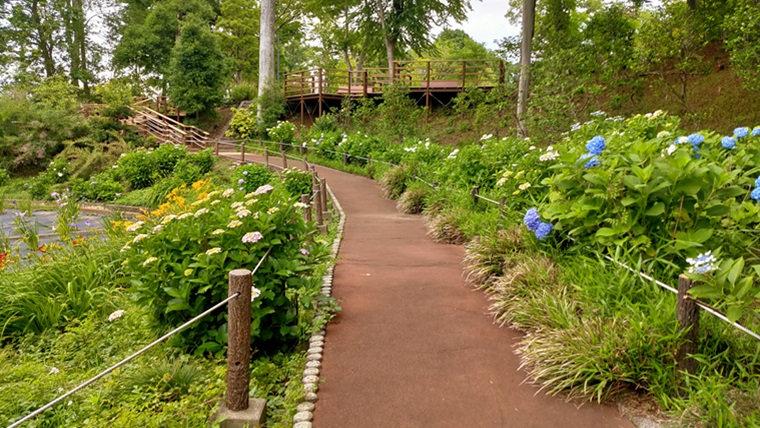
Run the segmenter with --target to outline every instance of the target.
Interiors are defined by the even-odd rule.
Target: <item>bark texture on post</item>
[[[321,194],[319,186],[315,185],[313,189],[313,208],[316,221],[319,226],[323,226],[323,218],[321,206],[322,204],[321,199],[323,195]]]
[[[520,130],[523,136],[527,136],[527,129],[525,125],[524,118],[529,91],[529,71],[531,62],[532,48],[532,41],[534,33],[535,17],[535,0],[523,0],[522,5],[522,26],[521,45],[520,74],[518,88],[518,100],[516,113]]]
[[[227,384],[227,389],[226,408],[233,411],[241,411],[247,409],[249,404],[250,360],[251,304],[252,272],[246,269],[237,269],[229,272],[228,292],[230,296],[236,293],[240,293],[238,297],[228,302],[228,333]]]
[[[264,161],[266,166],[269,166],[269,153],[268,148],[265,148],[264,153]]]
[[[345,151],[343,154],[343,164],[345,167],[348,163],[348,155]]]
[[[306,222],[310,222],[312,219],[311,207],[309,197],[310,196],[306,194],[302,194],[301,197],[301,203],[302,203],[307,206],[303,209],[303,217]]]
[[[284,169],[288,167],[287,162],[287,157],[285,151],[283,151],[285,150],[281,151],[282,163],[283,169]]]
[[[323,212],[327,212],[327,201],[326,182],[326,178],[322,178],[319,183],[321,196],[320,199],[321,205],[321,209]]]
[[[698,346],[699,324],[699,308],[694,300],[688,299],[688,292],[694,285],[690,279],[684,275],[680,275],[678,283],[677,319],[681,330],[687,330],[684,337],[685,341],[678,350],[676,355],[677,367],[680,379],[680,393],[682,396],[687,393],[684,389],[684,383],[682,371],[693,375],[697,371],[698,361],[688,355],[696,354]]]

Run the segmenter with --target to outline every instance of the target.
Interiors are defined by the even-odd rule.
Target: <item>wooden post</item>
[[[302,156],[304,155],[304,150],[303,145],[299,145],[299,155]]]
[[[500,84],[504,84],[505,80],[505,71],[504,64],[503,60],[499,60],[499,78],[498,83]]]
[[[216,140],[214,143],[214,155],[218,157],[219,155],[219,147],[220,143],[219,140]]]
[[[367,158],[367,165],[368,167],[371,163],[372,162],[371,155],[368,155]]]
[[[282,163],[283,169],[286,169],[288,167],[287,164],[287,158],[286,154],[284,150],[281,150]]]
[[[264,157],[265,165],[268,166],[269,166],[269,153],[268,148],[264,148]]]
[[[241,163],[245,163],[245,146],[244,142],[241,142],[240,145],[241,159]]]
[[[259,141],[260,148],[261,147],[263,147],[263,140],[260,136]]]
[[[236,269],[229,272],[228,293],[229,297],[239,292],[239,296],[228,303],[228,350],[226,383],[227,385],[226,408],[233,411],[247,410],[249,403],[250,362],[251,308],[252,272],[246,269]]]
[[[310,199],[308,194],[302,194],[301,197],[301,203],[305,204],[306,206],[303,210],[303,215],[304,221],[308,222],[312,221],[312,215],[310,203]]]
[[[425,92],[426,100],[426,113],[425,122],[427,123],[429,119],[430,109],[431,111],[430,96],[430,91],[431,69],[431,65],[429,60],[427,61],[426,78],[426,94]]]
[[[328,212],[327,205],[326,178],[322,178],[319,183],[321,196],[320,200],[321,206],[321,210],[323,211],[323,217],[327,217],[324,214]]]
[[[478,194],[479,186],[472,186],[471,193],[473,199],[473,203],[476,204],[477,204],[478,200]]]
[[[679,394],[683,397],[687,395],[685,388],[684,372],[691,374],[695,373],[698,365],[698,361],[688,355],[697,354],[699,327],[699,308],[695,301],[691,300],[688,295],[688,290],[692,288],[694,284],[687,276],[682,274],[678,278],[677,318],[680,330],[685,331],[684,337],[685,341],[677,351],[676,358],[679,381]]]
[[[345,167],[348,163],[348,154],[345,152],[343,152],[343,164]]]
[[[321,200],[322,196],[320,190],[319,185],[315,185],[313,189],[313,204],[312,206],[318,227],[323,225],[323,218],[321,206],[322,205]]]
[[[465,89],[466,77],[466,63],[464,60],[462,63],[462,93]]]
[[[322,106],[323,100],[322,102],[323,84],[323,69],[319,67],[318,88],[318,117],[322,117]]]
[[[304,167],[304,171],[308,172],[309,170],[309,166],[308,161],[306,156],[304,156],[302,160],[303,160]]]
[[[364,70],[363,73],[363,96],[366,97],[367,95],[367,82],[368,74],[366,70]]]

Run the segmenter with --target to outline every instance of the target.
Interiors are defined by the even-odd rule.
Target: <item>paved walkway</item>
[[[320,389],[313,422],[316,428],[389,427],[447,427],[466,428],[489,427],[634,427],[612,407],[588,404],[579,407],[556,397],[550,397],[524,382],[525,373],[518,370],[519,360],[512,350],[520,334],[508,328],[499,328],[487,314],[487,301],[483,293],[464,285],[461,263],[464,253],[462,246],[438,244],[427,238],[421,217],[397,213],[395,202],[382,198],[379,186],[373,180],[323,168],[317,168],[341,202],[347,216],[345,234],[335,272],[332,293],[343,309],[327,328]]]

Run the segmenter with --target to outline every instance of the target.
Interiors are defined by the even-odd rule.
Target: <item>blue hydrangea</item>
[[[586,145],[586,149],[592,154],[597,155],[601,154],[606,147],[605,140],[602,136],[594,136]]]
[[[722,147],[726,149],[734,149],[737,141],[733,137],[725,136],[724,136],[721,141]]]
[[[755,181],[754,183],[756,187],[760,187],[760,175]]]
[[[705,138],[705,137],[699,134],[693,133],[695,134],[690,134],[687,138],[688,143],[689,143],[696,148],[697,148],[701,145]]]
[[[709,263],[693,268],[693,272],[699,274],[705,274],[713,271],[717,269],[713,264]]]
[[[739,127],[734,130],[734,135],[739,139],[746,137],[749,133],[749,129],[746,127]]]
[[[535,236],[540,240],[542,240],[550,234],[553,229],[553,225],[551,223],[541,222],[537,227],[535,230]]]
[[[751,198],[756,201],[760,201],[760,187],[756,188],[751,192]]]
[[[595,167],[600,165],[599,161],[597,156],[593,156],[593,158],[592,158],[584,164],[584,168],[590,168]]]
[[[524,223],[530,230],[534,231],[538,228],[541,223],[541,220],[536,208],[530,208],[526,213],[524,217]]]
[[[758,127],[754,129],[753,130],[751,133],[752,136],[760,136],[760,127]]]

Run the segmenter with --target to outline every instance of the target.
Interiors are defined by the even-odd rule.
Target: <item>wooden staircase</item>
[[[141,103],[137,103],[129,108],[134,112],[134,115],[125,121],[126,124],[135,126],[141,136],[152,136],[156,138],[160,144],[168,143],[184,145],[191,149],[202,150],[209,146],[209,133],[196,127],[184,124]]]

